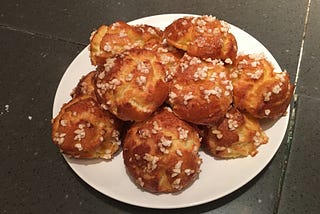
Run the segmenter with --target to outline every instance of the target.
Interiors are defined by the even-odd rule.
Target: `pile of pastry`
[[[261,128],[259,121],[263,118],[275,119],[285,114],[291,99],[294,87],[291,83],[287,71],[275,71],[273,66],[262,53],[242,55],[238,54],[237,42],[227,23],[212,16],[201,16],[199,17],[184,17],[176,20],[163,30],[147,25],[132,25],[119,21],[108,26],[102,25],[90,36],[90,60],[96,69],[83,76],[71,94],[72,98],[69,102],[63,105],[58,115],[53,119],[52,132],[53,141],[63,153],[75,158],[99,158],[111,160],[121,150],[127,171],[138,186],[151,192],[164,193],[181,191],[191,184],[199,175],[202,161],[198,152],[201,147],[215,158],[236,158],[256,155],[258,146],[268,143],[268,138]]]

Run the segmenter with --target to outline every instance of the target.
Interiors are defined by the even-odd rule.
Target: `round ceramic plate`
[[[66,161],[78,176],[95,189],[108,196],[117,200],[130,204],[144,207],[155,208],[176,208],[187,207],[201,204],[215,200],[224,196],[236,190],[245,184],[253,178],[265,167],[275,154],[280,145],[285,134],[289,118],[288,114],[274,122],[262,125],[269,138],[268,144],[258,147],[259,153],[254,157],[250,157],[231,160],[217,160],[200,150],[200,155],[203,161],[199,178],[189,187],[178,194],[153,194],[142,190],[133,183],[126,172],[121,152],[116,155],[111,161],[99,160],[78,160],[65,157]],[[62,105],[70,100],[70,93],[76,85],[81,77],[95,68],[90,63],[88,48],[85,48],[74,60],[70,65],[62,78],[57,90],[53,107],[53,116],[57,115]],[[231,25],[231,31],[237,39],[239,52],[246,53],[264,53],[267,58],[273,63],[275,69],[281,71],[279,65],[269,51],[258,41],[247,33],[237,27]],[[132,24],[147,24],[158,27],[163,29],[173,21],[188,14],[166,14],[142,18],[129,23]]]

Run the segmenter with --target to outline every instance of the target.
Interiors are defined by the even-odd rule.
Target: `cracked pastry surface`
[[[232,61],[236,58],[237,52],[237,43],[235,37],[229,31],[229,24],[221,20],[219,20],[214,17],[210,16],[190,17],[187,16],[176,20],[171,24],[164,29],[164,36],[168,42],[170,44],[177,48],[181,49],[185,51],[190,55],[195,56],[202,58],[207,58],[220,59],[224,61]]]
[[[126,121],[131,120],[136,121],[140,121],[144,120],[152,114],[166,100],[168,93],[168,86],[166,82],[166,77],[164,68],[161,63],[159,56],[156,51],[137,49],[133,49],[113,58],[108,59],[104,70],[98,71],[96,82],[96,90],[98,99],[101,104],[112,113],[122,120]]]
[[[215,125],[211,125],[206,127],[204,133],[204,146],[209,153],[215,157],[222,158],[232,158],[245,157],[249,155],[253,156],[258,153],[257,149],[261,144],[265,144],[268,142],[268,138],[262,129],[257,119],[248,114],[243,114],[234,107],[227,112],[225,116],[220,122]]]
[[[178,193],[187,188],[198,178],[202,161],[198,154],[201,140],[203,148],[216,159],[238,158],[257,155],[259,146],[269,142],[259,123],[261,118],[276,118],[284,114],[291,99],[294,86],[290,85],[288,72],[275,73],[272,66],[265,58],[254,54],[237,56],[237,41],[231,33],[227,23],[210,16],[186,17],[176,20],[163,31],[148,25],[132,25],[119,21],[108,26],[102,25],[91,35],[89,48],[91,64],[97,69],[82,77],[72,94],[72,100],[64,105],[52,125],[52,140],[62,152],[74,158],[93,158],[112,159],[121,148],[120,141],[124,136],[123,157],[127,172],[134,182],[143,189],[155,193]],[[203,133],[197,129],[197,125],[203,129]],[[163,108],[164,105],[169,105],[173,108]],[[120,130],[126,130],[126,134]]]
[[[155,114],[145,121],[136,123],[129,129],[124,140],[123,151],[124,162],[128,172],[135,182],[142,188],[151,192],[162,193],[176,192],[186,188],[197,178],[200,170],[201,159],[199,157],[198,152],[200,145],[200,138],[196,129],[185,122],[177,118],[172,112],[170,108],[166,107]]]
[[[205,61],[200,59],[197,57],[193,57],[186,54],[181,60],[175,76],[170,86],[169,98],[168,101],[176,115],[182,119],[195,124],[209,124],[217,121],[224,116],[232,102],[232,92],[233,88],[229,76],[229,72],[222,61],[218,60],[209,60]]]
[[[151,47],[156,42],[161,43],[162,34],[161,30],[155,27],[147,25],[139,25],[133,26],[121,21],[119,21],[114,23],[109,26],[104,25],[100,26],[97,30],[92,33],[90,40],[90,47],[89,45],[91,63],[94,65],[104,65],[107,59],[128,50],[135,48]]]
[[[266,60],[263,54],[250,54],[248,55],[242,55],[238,56],[233,70],[231,74],[234,90],[234,103],[236,107],[249,113],[257,118],[276,118],[285,114],[288,106],[290,103],[293,93],[294,87],[290,82],[289,74],[285,71],[281,72],[275,72],[274,68],[270,62]]]
[[[120,121],[111,114],[100,107],[96,100],[89,96],[80,96],[69,101],[68,103],[64,104],[59,113],[53,120],[52,129],[52,137],[53,141],[60,149],[63,153],[75,158],[94,158],[111,159],[115,153],[119,150],[120,144]]]

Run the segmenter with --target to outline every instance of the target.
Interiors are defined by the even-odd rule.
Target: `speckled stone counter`
[[[289,70],[291,81],[296,83],[295,95],[291,105],[290,123],[285,137],[278,151],[270,163],[251,181],[236,191],[218,200],[194,207],[166,210],[169,213],[307,213],[318,213],[320,209],[320,157],[319,153],[320,99],[319,91],[320,71],[320,42],[319,38],[320,20],[320,0],[267,1],[195,0],[182,2],[177,0],[98,1],[35,1],[1,0],[0,5],[0,54],[1,64],[0,87],[0,170],[0,213],[160,213],[164,210],[142,208],[122,203],[100,193],[88,185],[77,176],[66,163],[56,147],[51,141],[51,122],[54,96],[60,80],[66,69],[79,52],[88,44],[88,37],[93,29],[102,24],[109,24],[117,20],[128,21],[147,16],[168,13],[212,14],[241,28],[259,40],[274,56],[282,68]]]

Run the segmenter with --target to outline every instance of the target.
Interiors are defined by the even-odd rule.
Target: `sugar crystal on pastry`
[[[120,124],[117,118],[116,118],[111,114],[101,108],[95,99],[90,96],[81,96],[72,99],[62,107],[58,115],[54,118],[52,126],[52,138],[54,143],[59,147],[62,152],[75,158],[96,158],[111,159],[115,153],[119,150],[121,142],[120,141]]]
[[[187,54],[180,60],[180,64],[170,86],[169,97],[168,101],[176,115],[182,119],[195,124],[209,124],[215,122],[224,116],[232,102],[232,91],[233,87],[229,76],[229,72],[222,61],[209,59],[205,61],[197,57],[190,56]]]
[[[155,42],[159,43],[161,42],[162,32],[161,30],[152,26],[147,25],[143,25],[133,26],[121,21],[119,21],[114,23],[109,26],[103,25],[99,27],[96,31],[94,31],[90,39],[90,48],[89,46],[91,63],[94,65],[104,65],[107,59],[112,57],[125,51],[135,48],[141,48],[150,46],[150,44]]]
[[[257,154],[258,152],[257,148],[262,144],[266,144],[268,142],[268,138],[262,129],[260,125],[258,120],[250,115],[241,113],[240,111],[233,107],[226,114],[219,122],[213,125],[209,125],[205,127],[203,144],[205,148],[209,153],[215,157],[220,158],[234,158],[245,157],[249,155],[253,156]]]
[[[166,79],[165,71],[160,59],[160,55],[154,50],[132,49],[122,54],[110,59],[105,66],[106,69],[102,71],[98,71],[96,82],[98,100],[104,105],[115,115],[122,120],[126,121],[131,120],[136,121],[140,121],[144,120],[148,117],[160,106],[161,106],[167,97],[168,93],[168,86],[165,79]],[[99,78],[102,73],[104,74]]]
[[[255,117],[260,118],[276,118],[284,115],[291,100],[294,87],[290,82],[289,74],[285,71],[281,72],[274,71],[274,68],[270,62],[261,54],[249,54],[245,55],[239,55],[235,63],[235,67],[231,70],[231,74],[234,90],[234,103],[236,107],[249,113]]]
[[[199,157],[198,152],[200,145],[200,138],[197,129],[176,117],[168,108],[161,109],[145,121],[135,123],[128,131],[124,140],[123,151],[124,162],[129,174],[140,187],[151,192],[162,193],[176,192],[186,188],[197,178],[200,171],[201,160]]]
[[[73,98],[85,95],[91,96],[91,97],[95,98],[95,88],[94,81],[96,73],[95,71],[92,71],[87,74],[83,76],[82,77],[79,81],[77,85],[73,90],[71,94],[72,99]]]
[[[167,39],[168,43],[176,47],[185,51],[190,55],[195,56],[202,58],[209,58],[225,60],[230,63],[235,59],[237,52],[237,43],[235,38],[229,31],[229,24],[221,20],[216,19],[215,17],[209,16],[191,17],[187,16],[176,20],[168,26],[166,28],[164,31],[164,37]]]

